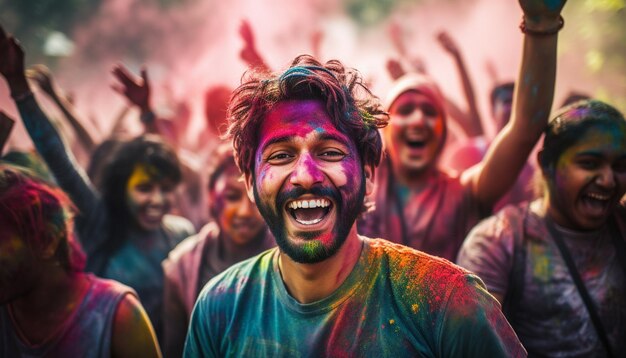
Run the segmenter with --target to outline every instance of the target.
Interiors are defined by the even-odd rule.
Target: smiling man
[[[451,263],[403,246],[358,235],[355,223],[357,216],[365,209],[364,196],[372,191],[374,172],[381,159],[382,143],[378,129],[386,124],[387,117],[378,102],[363,85],[357,72],[345,69],[337,60],[322,65],[309,56],[299,56],[282,75],[250,74],[234,93],[230,108],[230,135],[233,140],[237,163],[244,175],[248,195],[253,198],[276,238],[278,247],[234,266],[210,281],[202,291],[193,312],[185,348],[186,357],[211,356],[389,356],[472,357],[525,356],[525,351],[502,314],[497,303],[477,277]]]

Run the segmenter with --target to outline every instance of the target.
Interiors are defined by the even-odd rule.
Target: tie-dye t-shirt
[[[388,161],[377,167],[376,178],[376,188],[371,198],[375,204],[375,210],[363,216],[358,223],[358,231],[366,236],[384,238],[390,241],[402,244],[427,253],[454,261],[466,235],[488,211],[481,210],[477,199],[472,193],[470,186],[463,186],[458,177],[451,177],[443,172],[435,172],[424,185],[422,190],[418,192],[403,189],[394,183]]]
[[[23,341],[15,329],[7,306],[0,306],[0,357],[82,357],[86,358],[111,357],[111,345],[114,319],[117,308],[122,299],[128,294],[136,295],[132,289],[115,281],[99,279],[92,275],[87,275],[91,285],[82,301],[76,310],[65,323],[55,334],[43,343],[38,345],[30,345]]]
[[[606,355],[580,295],[564,261],[545,224],[542,202],[538,200],[529,205],[511,206],[479,224],[469,235],[459,254],[458,264],[474,272],[482,278],[490,291],[503,297],[510,291],[521,292],[521,297],[506,299],[515,301],[514,312],[508,313],[510,321],[530,355],[580,357],[597,357]],[[557,226],[591,297],[595,304],[614,351],[622,356],[626,350],[626,295],[625,278],[607,227],[593,232],[576,232]],[[622,236],[626,233],[626,208],[620,205],[614,214]],[[516,277],[510,276],[513,269],[514,246],[525,250],[525,258],[517,253],[516,264],[522,269],[515,269]],[[509,286],[510,282],[518,282],[515,288]]]
[[[363,250],[353,270],[339,288],[322,300],[308,304],[301,304],[288,294],[277,265],[278,249],[272,249],[232,267],[209,282],[202,292],[195,306],[185,347],[185,357],[220,357],[224,356],[267,357],[288,356],[292,357],[355,356],[388,357],[412,356],[431,357],[514,357],[525,356],[525,351],[502,314],[499,305],[476,276],[446,261],[385,240],[363,238]]]

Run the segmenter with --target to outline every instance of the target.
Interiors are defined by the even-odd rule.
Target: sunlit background
[[[446,30],[459,44],[474,83],[483,119],[489,120],[488,93],[493,84],[516,78],[522,37],[518,27],[522,14],[515,0],[234,0],[225,1],[205,0],[0,0],[0,22],[5,29],[19,38],[27,52],[27,64],[44,63],[51,68],[60,86],[72,94],[79,113],[91,121],[87,125],[97,138],[107,131],[115,115],[125,104],[124,100],[109,88],[113,80],[109,70],[114,63],[122,62],[136,73],[142,64],[147,64],[154,87],[154,104],[158,111],[168,113],[175,101],[188,100],[193,108],[192,130],[202,126],[202,93],[208,86],[220,84],[236,86],[246,67],[239,57],[243,42],[239,35],[239,27],[243,19],[248,20],[254,31],[258,50],[273,69],[285,67],[295,55],[314,52],[312,37],[317,33],[322,34],[317,55],[323,60],[335,58],[362,71],[377,95],[384,97],[391,81],[385,67],[387,59],[401,57],[390,39],[390,25],[396,23],[406,48],[405,63],[421,61],[430,75],[436,79],[446,94],[458,103],[463,104],[458,74],[451,59],[434,39],[437,31]],[[555,106],[571,91],[583,92],[608,102],[626,112],[626,0],[570,0],[564,13],[565,25],[560,38],[558,75]],[[15,116],[15,106],[9,101],[7,87],[0,84],[0,107]],[[14,133],[26,149],[31,144],[21,127]],[[491,124],[484,123],[488,130],[493,132]]]

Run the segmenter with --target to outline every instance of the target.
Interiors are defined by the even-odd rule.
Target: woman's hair
[[[182,179],[182,173],[179,161],[174,150],[157,136],[153,135],[142,135],[120,145],[102,171],[101,191],[104,202],[108,211],[114,233],[113,237],[120,237],[119,232],[125,230],[130,223],[131,215],[126,199],[127,183],[137,165],[145,165],[155,170],[156,180],[169,180],[174,184],[178,184]]]
[[[54,256],[66,271],[82,271],[85,266],[86,258],[80,246],[74,237],[73,226],[73,215],[74,207],[65,193],[40,179],[23,169],[7,164],[0,164],[0,216],[5,224],[8,224],[36,255],[41,252],[56,239],[58,242]]]
[[[558,110],[555,116],[550,120],[544,133],[543,147],[541,153],[539,163],[544,172],[550,172],[554,168],[560,157],[567,149],[579,142],[589,128],[608,126],[613,127],[617,124],[623,126],[626,122],[623,115],[615,108],[605,103],[598,100],[589,99],[575,102]],[[542,177],[539,184],[536,189],[538,195],[544,194],[546,177]]]
[[[330,118],[335,127],[354,141],[363,165],[378,166],[382,153],[382,141],[378,129],[385,126],[388,118],[379,101],[365,86],[359,74],[354,70],[345,68],[339,61],[332,60],[322,64],[309,55],[301,55],[294,59],[290,67],[284,72],[277,74],[250,72],[245,75],[241,85],[234,91],[229,108],[229,126],[227,136],[232,139],[237,166],[245,174],[252,174],[254,170],[254,157],[259,141],[259,129],[267,113],[279,102],[289,100],[319,100],[323,103]]]

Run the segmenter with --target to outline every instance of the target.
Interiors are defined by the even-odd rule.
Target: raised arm
[[[11,95],[15,102],[25,126],[37,150],[53,173],[61,188],[69,194],[74,203],[82,214],[77,218],[77,222],[81,221],[83,217],[89,217],[94,212],[99,200],[88,179],[80,167],[76,165],[70,152],[66,147],[57,130],[40,108],[31,91],[24,70],[24,54],[23,50],[15,38],[6,35],[4,31],[0,25],[0,73],[5,79],[10,89]]]
[[[464,174],[462,179],[465,185],[472,185],[472,191],[484,208],[490,208],[514,183],[533,148],[538,141],[547,123],[553,101],[556,70],[556,60],[558,32],[563,24],[560,14],[566,0],[518,0],[524,12],[522,30],[524,38],[521,66],[516,83],[511,120],[495,138],[482,162]]]
[[[140,74],[142,78],[138,78],[129,71],[126,67],[121,64],[117,64],[112,68],[112,73],[118,82],[112,85],[112,89],[126,98],[130,104],[140,109],[141,121],[144,126],[145,132],[149,133],[160,134],[157,125],[156,117],[151,105],[151,89],[147,69],[143,67]]]
[[[271,72],[271,69],[266,63],[256,48],[254,36],[251,26],[247,20],[242,20],[241,24],[239,28],[239,33],[241,37],[244,42],[244,46],[240,53],[240,58],[250,67],[257,70],[264,72]]]
[[[3,149],[6,144],[7,143],[15,121],[5,113],[0,110],[0,156],[2,155]]]
[[[479,112],[478,111],[474,89],[463,58],[458,46],[451,36],[447,32],[443,31],[437,34],[437,39],[442,47],[453,59],[461,80],[462,85],[469,112],[466,116],[462,117],[465,120],[459,122],[466,133],[468,137],[473,137],[483,135],[484,133]]]
[[[65,117],[76,133],[77,139],[88,153],[92,153],[96,146],[96,142],[91,135],[82,124],[82,122],[76,113],[73,105],[62,92],[58,88],[52,79],[52,75],[47,67],[43,65],[36,65],[27,70],[27,76],[33,80],[37,85],[57,106],[61,110]]]

